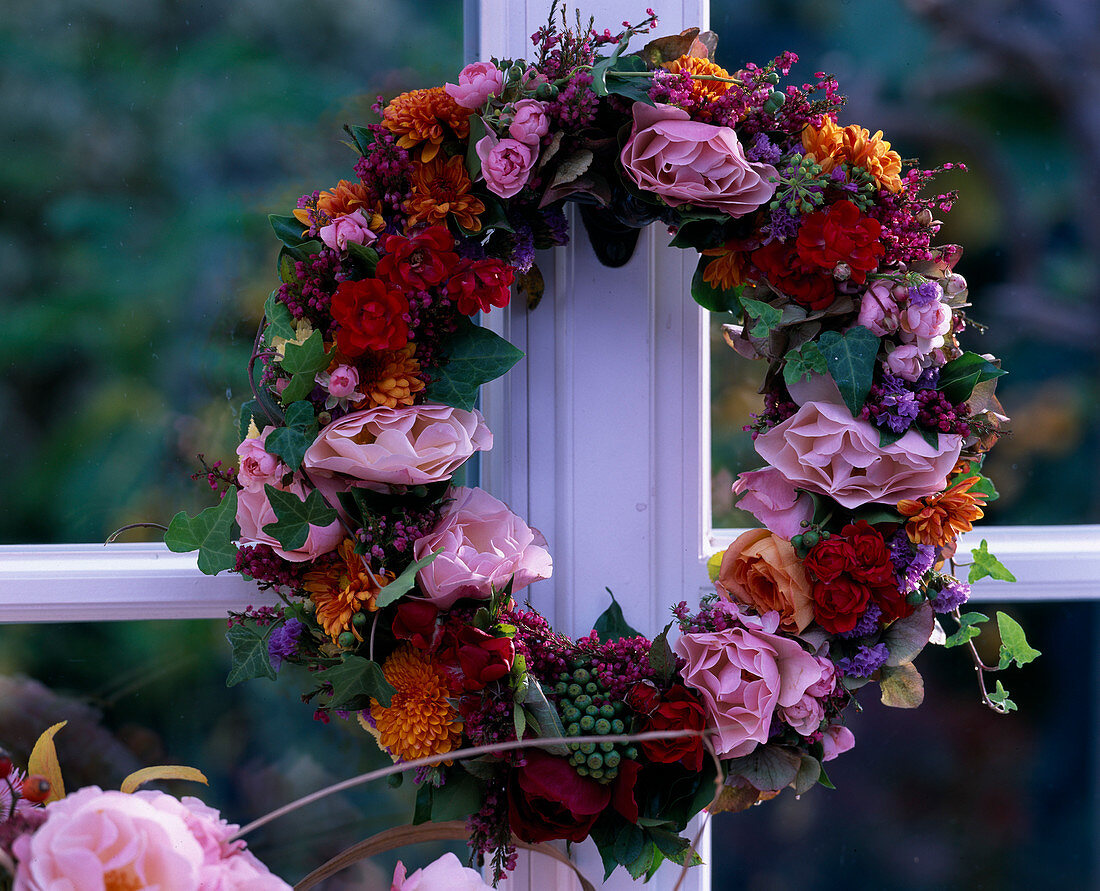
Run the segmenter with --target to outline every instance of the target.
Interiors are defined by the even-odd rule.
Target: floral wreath
[[[533,36],[537,59],[471,63],[450,83],[378,101],[379,124],[345,128],[358,157],[354,178],[302,197],[292,215],[269,218],[284,247],[248,368],[254,397],[241,408],[237,467],[204,470],[221,501],[194,518],[177,514],[164,537],[171,550],[195,550],[203,572],[236,571],[277,592],[284,604],[231,617],[232,684],[295,665],[307,668],[316,719],[357,722],[395,761],[417,771],[416,823],[464,819],[473,854],[499,878],[515,863],[516,843],[594,839],[609,875],[620,864],[635,878],[651,876],[662,861],[699,862],[686,826],[696,813],[741,810],[791,787],[799,794],[828,779],[822,765],[855,744],[844,718],[858,688],[875,681],[887,706],[915,707],[924,694],[913,660],[929,641],[971,650],[985,703],[1001,713],[1015,708],[999,680],[990,692],[984,675],[1035,658],[1017,622],[1000,613],[1000,664],[983,665],[972,642],[986,616],[960,610],[976,578],[1012,579],[982,541],[964,581],[954,574],[956,542],[997,495],[981,464],[1008,422],[994,394],[1000,363],[959,345],[971,321],[958,247],[932,245],[955,195],[928,193],[935,171],[906,165],[880,133],[836,122],[844,100],[831,76],[780,87],[798,58],[792,53],[730,73],[714,62],[715,35],[692,29],[627,52],[630,39],[656,27],[653,12],[616,35],[556,15]],[[535,300],[541,292],[534,252],[566,243],[565,203],[576,202],[600,259],[612,267],[628,260],[640,227],[659,221],[673,233],[672,246],[700,252],[691,296],[726,320],[725,339],[738,353],[767,361],[763,410],[749,426],[765,468],[740,474],[733,491],[764,527],[746,532],[710,562],[715,589],[697,608],[674,603],[669,626],[651,641],[629,627],[614,600],[588,637],[569,639],[516,596],[552,573],[545,538],[486,491],[453,483],[462,463],[494,441],[475,405],[479,386],[505,373],[523,354],[474,319],[510,303],[513,287]]]

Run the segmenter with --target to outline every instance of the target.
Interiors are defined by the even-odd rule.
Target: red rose
[[[514,641],[506,637],[495,637],[472,626],[461,625],[456,628],[448,628],[445,632],[441,653],[443,660],[451,665],[446,669],[456,691],[474,692],[482,689],[488,684],[506,677],[511,671],[515,655]]]
[[[867,587],[853,580],[845,574],[828,583],[816,582],[813,587],[813,593],[815,618],[819,625],[831,633],[842,633],[852,629],[864,612],[870,599],[870,592]]]
[[[612,785],[612,794],[611,805],[618,813],[631,823],[636,824],[639,817],[639,807],[634,794],[635,785],[642,768],[640,764],[635,760],[624,758],[620,763],[618,775]]]
[[[458,312],[471,317],[479,311],[488,312],[494,307],[504,307],[508,305],[511,295],[510,288],[514,280],[514,268],[491,259],[476,261],[466,261],[458,266],[447,282],[446,294],[457,303]]]
[[[913,614],[914,608],[900,592],[897,585],[891,581],[889,584],[871,587],[871,597],[877,606],[881,609],[885,624]]]
[[[538,749],[531,749],[526,752],[526,765],[513,770],[508,789],[510,828],[520,840],[532,843],[557,839],[568,839],[578,843],[585,839],[602,811],[610,804],[612,788],[587,777],[581,777],[565,759],[550,755]]]
[[[638,732],[687,729],[702,731],[706,725],[706,712],[694,695],[681,685],[674,685],[665,696],[663,700],[650,715],[639,719],[637,726]],[[701,769],[704,757],[704,744],[701,736],[686,736],[675,738],[639,741],[639,747],[648,759],[658,763],[682,763],[688,770],[697,771]]]
[[[400,349],[408,343],[409,331],[404,317],[409,311],[408,301],[402,292],[391,288],[380,279],[368,279],[360,281],[343,281],[338,287],[331,300],[331,314],[340,326],[336,334],[337,343],[341,353],[349,357],[358,356],[369,350],[379,351]]]
[[[442,282],[451,272],[459,258],[453,251],[454,239],[445,227],[436,225],[407,237],[398,235],[387,236],[385,243],[385,253],[377,264],[376,275],[406,290],[426,290]]]
[[[867,273],[877,268],[879,260],[885,253],[885,247],[879,240],[883,226],[876,220],[862,215],[854,203],[842,199],[827,209],[807,216],[802,221],[796,244],[797,254],[803,264],[816,266],[831,273],[838,263],[846,263],[851,270],[851,281],[864,284]]]
[[[852,550],[855,558],[849,572],[854,579],[872,587],[887,585],[896,585],[893,566],[888,549],[881,534],[863,519],[856,523],[845,526],[842,531]]]
[[[803,564],[820,582],[832,582],[855,565],[856,555],[848,542],[832,535],[829,539],[823,539],[808,552]]]
[[[824,310],[832,304],[836,296],[835,283],[831,275],[824,275],[817,267],[804,265],[793,248],[778,241],[774,241],[752,252],[751,257],[752,262],[779,293],[787,296],[811,310]]]
[[[439,636],[439,627],[437,621],[439,609],[430,602],[414,600],[403,600],[397,607],[392,627],[395,637],[409,641],[420,650],[430,650]]]
[[[642,680],[635,684],[628,693],[625,701],[630,708],[643,715],[649,715],[661,701],[661,694],[656,685],[651,680]]]

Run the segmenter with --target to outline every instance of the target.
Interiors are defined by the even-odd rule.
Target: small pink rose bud
[[[350,396],[356,389],[359,383],[359,376],[357,371],[353,366],[345,365],[339,365],[330,375],[328,383],[328,391],[333,397],[342,398]]]

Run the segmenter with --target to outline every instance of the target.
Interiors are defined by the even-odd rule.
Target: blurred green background
[[[96,541],[127,522],[156,520],[209,503],[204,485],[190,482],[198,451],[213,460],[232,456],[231,417],[245,390],[244,362],[263,300],[273,285],[275,248],[264,215],[287,212],[298,196],[350,175],[353,156],[340,142],[342,123],[366,121],[374,96],[452,79],[462,63],[462,7],[457,0],[292,3],[287,0],[7,0],[0,24],[0,308],[5,324],[0,404],[6,434],[0,441],[0,542]],[[1012,524],[1100,522],[1100,490],[1094,470],[1100,416],[1096,370],[1100,325],[1096,257],[1100,255],[1100,108],[1089,91],[1100,66],[1096,4],[1038,0],[1017,4],[928,0],[720,0],[711,9],[721,62],[730,70],[792,48],[803,58],[795,73],[833,72],[851,100],[841,120],[883,130],[905,158],[965,161],[972,173],[941,181],[963,195],[942,236],[967,247],[959,270],[970,280],[975,317],[992,328],[967,346],[1001,356],[1010,372],[1000,391],[1016,431],[996,449],[988,469],[1003,493],[989,519]],[[886,713],[872,704],[856,725],[858,748],[832,771],[841,791],[814,790],[799,807],[786,800],[717,822],[715,888],[977,888],[1090,887],[1100,880],[1089,851],[1097,830],[1095,606],[1034,606],[1020,612],[1045,658],[1011,685],[1022,714],[1004,720],[980,712],[968,669],[955,652],[928,655],[929,701],[915,714]],[[59,745],[73,782],[115,783],[131,766],[172,760],[201,766],[215,783],[206,799],[243,822],[305,791],[381,763],[359,734],[313,723],[292,682],[223,688],[228,655],[222,622],[122,623],[0,629],[0,740],[19,748],[55,719],[75,722]],[[292,880],[347,843],[409,816],[409,791],[382,788],[294,817],[254,841],[261,856]],[[759,367],[738,368],[718,341],[713,354],[715,524],[742,525],[728,492],[735,474],[758,463],[741,426],[758,406]],[[387,887],[392,858],[347,880],[347,887]]]

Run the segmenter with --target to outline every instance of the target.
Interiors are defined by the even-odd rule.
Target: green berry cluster
[[[830,538],[830,533],[824,530],[820,530],[816,527],[810,527],[807,531],[801,534],[793,536],[790,541],[799,559],[804,559],[807,555],[819,542]]]
[[[621,734],[628,731],[629,717],[625,703],[614,701],[601,689],[589,667],[581,661],[570,664],[570,670],[561,673],[552,690],[545,691],[555,697],[566,736],[583,736]],[[580,776],[590,777],[602,783],[609,783],[617,777],[623,758],[636,759],[638,754],[636,746],[608,741],[599,743],[571,743],[569,761]]]

